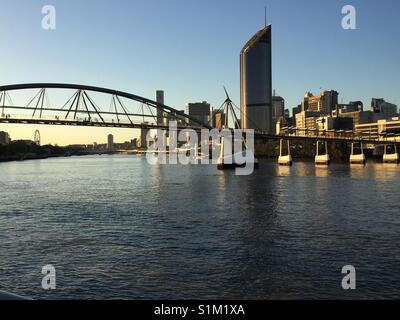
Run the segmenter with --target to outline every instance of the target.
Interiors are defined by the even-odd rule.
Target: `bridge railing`
[[[389,142],[400,142],[400,135],[393,135],[379,134],[371,132],[358,132],[350,130],[315,130],[292,128],[283,128],[279,134],[283,137],[315,138],[316,139],[336,139],[354,141],[366,141]],[[265,131],[264,134],[268,134]]]
[[[61,116],[55,115],[50,115],[34,116],[26,114],[0,114],[0,120],[8,120],[6,119],[14,120],[39,121],[37,122],[44,121],[69,122],[86,123],[94,123],[92,124],[98,123],[125,124],[129,125],[131,123],[128,119],[124,118],[119,119],[115,119],[115,117],[111,117],[103,116],[103,120],[98,117],[94,116],[89,119],[89,117],[84,117],[78,116],[74,118],[70,117],[66,118]],[[154,125],[157,123],[154,121],[150,121],[146,120],[145,122],[150,125]],[[138,122],[133,121],[133,123],[139,124],[144,121],[136,121]],[[138,120],[136,119],[130,119],[133,120]]]
[[[110,127],[131,127],[135,128],[160,129],[164,130],[168,129],[168,124],[164,125],[158,125],[156,121],[143,120],[140,116],[132,117],[128,119],[126,118],[121,118],[117,119],[111,115],[102,115],[102,119],[98,116],[92,116],[89,120],[89,117],[76,116],[75,118],[71,116],[67,118],[57,115],[49,115],[49,114],[40,116],[38,115],[32,116],[32,114],[28,115],[19,113],[20,114],[0,114],[0,122],[19,123],[29,123],[63,125],[99,126]],[[178,122],[178,130],[186,129],[190,128],[199,131],[203,128],[199,126],[190,126],[185,122]]]
[[[74,116],[66,117],[54,114],[50,115],[49,114],[40,116],[41,115],[23,114],[0,114],[0,122],[18,122],[35,123],[64,124],[73,124],[93,126],[99,125],[110,126],[116,125],[114,127],[135,125],[133,127],[142,126],[156,129],[157,125],[156,121],[144,121],[138,117],[134,117],[129,119],[125,118],[116,119],[110,115],[104,115],[100,120],[100,117],[95,115],[91,117]],[[283,128],[278,136],[287,137],[312,138],[315,139],[336,139],[354,141],[392,142],[400,142],[400,135],[381,134],[370,132],[360,132],[340,130],[330,130],[326,131],[303,129],[290,127],[288,128]],[[260,135],[271,136],[270,132],[256,131],[255,133]],[[192,128],[196,130],[193,126]]]

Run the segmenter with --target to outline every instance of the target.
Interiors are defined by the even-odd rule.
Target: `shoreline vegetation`
[[[51,158],[56,157],[83,156],[83,155],[100,154],[111,153],[100,150],[88,150],[81,147],[71,146],[64,147],[49,145],[40,146],[33,143],[29,143],[25,141],[13,141],[6,145],[0,145],[0,162],[22,161],[27,160],[34,160]]]

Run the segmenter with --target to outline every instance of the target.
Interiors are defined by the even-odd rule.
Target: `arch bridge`
[[[85,85],[58,83],[28,83],[26,84],[19,84],[0,86],[0,122],[7,123],[36,124],[82,126],[132,128],[144,128],[148,129],[163,128],[168,128],[168,121],[175,120],[178,124],[178,129],[190,128],[195,129],[207,128],[212,129],[209,125],[174,108],[140,96],[125,92],[106,88]]]

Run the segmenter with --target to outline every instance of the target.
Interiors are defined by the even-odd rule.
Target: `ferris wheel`
[[[40,146],[40,141],[41,137],[40,139],[40,134],[39,130],[36,130],[34,136],[34,143],[39,146]]]

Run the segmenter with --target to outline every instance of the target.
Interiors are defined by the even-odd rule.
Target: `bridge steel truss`
[[[55,83],[29,83],[25,84],[19,84],[0,86],[0,122],[7,123],[62,125],[108,127],[127,128],[168,129],[168,121],[176,120],[178,124],[178,129],[191,128],[197,130],[204,128],[211,129],[210,125],[171,107],[143,97],[122,91],[92,86],[75,84]],[[62,107],[50,105],[49,89],[68,89],[74,92]],[[37,89],[31,100],[24,106],[13,105],[10,92]],[[109,95],[110,111],[104,111],[95,101],[91,93],[98,93]],[[124,102],[124,98],[141,104],[141,112],[134,113],[130,112]],[[29,111],[31,116],[18,117],[14,111]],[[160,118],[157,114],[157,110],[161,110],[162,120],[160,124]],[[151,123],[149,119],[155,120]],[[142,119],[139,123],[138,118]]]

